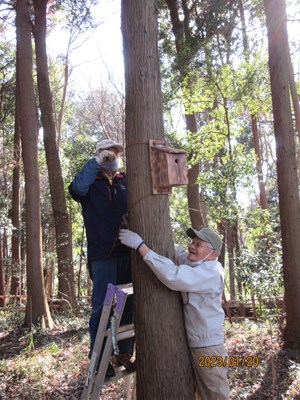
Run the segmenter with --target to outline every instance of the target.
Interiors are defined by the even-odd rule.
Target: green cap
[[[208,242],[216,252],[220,255],[222,247],[222,241],[219,235],[213,230],[209,228],[205,227],[198,230],[191,228],[190,228],[186,231],[187,235],[191,238],[195,238],[196,236],[203,241]]]

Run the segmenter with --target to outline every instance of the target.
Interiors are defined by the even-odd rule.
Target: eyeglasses
[[[205,248],[209,250],[214,250],[213,248],[202,244],[201,242],[193,242],[193,241],[189,244],[195,246],[197,248],[201,248],[199,247]]]

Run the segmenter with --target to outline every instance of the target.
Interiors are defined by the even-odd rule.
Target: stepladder
[[[123,367],[119,367],[115,368],[115,376],[106,377],[107,370],[112,354],[118,355],[118,342],[122,340],[134,337],[134,324],[120,326],[120,324],[127,297],[133,294],[133,289],[132,284],[117,285],[108,284],[102,312],[98,328],[94,346],[92,352],[84,386],[81,396],[81,400],[97,400],[102,399],[101,394],[103,385],[110,382],[121,378],[125,378],[125,397],[129,400],[133,400],[134,396],[135,376],[134,372],[129,372]]]

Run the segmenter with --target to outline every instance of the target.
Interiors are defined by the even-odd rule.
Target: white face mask
[[[203,262],[208,258],[206,257],[210,257],[208,256],[215,250],[211,250],[200,262],[202,263]]]
[[[115,160],[111,162],[107,161],[106,161],[102,163],[101,162],[101,167],[105,169],[105,170],[112,171],[112,172],[117,170],[118,168],[118,161],[116,158]]]
[[[192,267],[203,263],[209,256],[214,250],[211,250],[202,260],[196,261],[189,261],[187,258],[186,263],[186,264],[192,266]]]

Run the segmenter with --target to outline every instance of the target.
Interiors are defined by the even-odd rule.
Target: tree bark
[[[26,247],[27,295],[27,304],[26,309],[25,324],[29,326],[33,323],[37,325],[47,326],[49,328],[53,328],[53,322],[50,314],[45,292],[43,277],[42,260],[41,222],[40,201],[39,173],[38,164],[38,124],[37,111],[35,103],[33,78],[32,73],[33,68],[32,59],[31,26],[29,7],[27,0],[17,0],[16,13],[17,43],[17,56],[19,68],[17,78],[18,91],[20,96],[20,116],[22,149],[25,177],[26,221]]]
[[[265,185],[264,181],[262,165],[262,159],[261,144],[259,132],[257,124],[257,117],[255,114],[251,114],[250,119],[251,117],[252,136],[253,134],[254,149],[256,156],[256,167],[258,183],[259,191],[259,203],[262,209],[268,209],[268,205],[266,197]],[[243,45],[245,59],[248,63],[250,58],[249,55],[249,47],[248,43],[247,30],[245,16],[243,2],[242,0],[238,0],[238,5],[241,21],[242,29]]]
[[[55,261],[54,257],[51,256],[48,260],[46,267],[46,291],[48,299],[53,299],[55,294],[54,290],[55,286]],[[50,255],[55,253],[55,230],[54,226],[51,226],[48,232],[49,238],[48,236],[47,244]]]
[[[289,79],[286,53],[288,41],[286,21],[286,6],[284,0],[264,0],[268,34],[269,50],[269,64],[271,84],[277,159],[277,169],[279,200],[279,205],[282,236],[283,270],[285,292],[286,314],[286,326],[284,332],[284,341],[287,346],[300,343],[300,245],[300,229],[299,184],[297,172],[295,141],[289,92]]]
[[[4,260],[2,248],[3,246],[2,235],[0,232],[0,307],[4,307],[7,305],[6,296],[6,292],[4,264]]]
[[[13,226],[11,243],[12,261],[12,270],[11,295],[21,294],[20,278],[21,276],[21,216],[20,193],[20,174],[21,152],[21,131],[19,109],[19,98],[18,85],[16,85],[15,110],[15,121],[14,144],[14,166],[13,171],[12,194],[12,226]],[[15,69],[18,71],[18,61]]]
[[[57,145],[58,149],[60,148],[61,140],[61,133],[62,125],[64,114],[66,102],[67,92],[70,74],[69,63],[70,42],[69,42],[66,55],[65,54],[64,65],[64,73],[63,92],[62,97],[60,105],[60,110],[57,119]]]
[[[253,140],[255,153],[256,155],[256,167],[258,183],[259,191],[259,203],[262,209],[268,209],[268,205],[266,195],[264,179],[263,175],[261,151],[260,138],[259,132],[257,124],[257,120],[256,116],[252,115],[251,116],[251,121]]]
[[[200,171],[200,163],[198,162],[188,170],[188,177],[187,194],[189,213],[190,218],[193,228],[198,229],[202,226],[207,224],[207,215],[200,199],[200,188],[197,181]],[[185,16],[185,23],[181,22],[179,15],[178,4],[176,0],[166,0],[170,14],[170,18],[172,25],[172,30],[174,34],[176,51],[178,60],[184,59],[183,55],[186,49],[185,40],[185,36],[189,37],[189,28],[188,12]],[[185,112],[186,130],[192,133],[197,133],[197,127],[196,116],[194,112],[189,114]],[[184,70],[186,69],[186,65],[182,65],[178,62],[178,67],[181,68],[181,78],[183,83],[185,76]]]
[[[200,188],[197,182],[200,171],[200,162],[198,162],[190,167],[188,171],[188,178],[187,193],[189,214],[191,222],[192,227],[195,229],[199,229],[208,223],[207,218],[207,212],[205,212],[206,208],[200,199]],[[190,115],[185,114],[185,118],[187,130],[193,133],[197,133],[197,125],[195,112]]]
[[[129,216],[130,228],[139,233],[153,250],[167,257],[172,257],[174,253],[167,195],[152,195],[151,179],[148,143],[150,139],[163,140],[163,115],[157,40],[158,40],[156,6],[155,0],[134,0],[128,1],[122,0],[122,27],[124,51],[126,102],[125,112],[126,116],[125,125],[127,147],[129,206]],[[139,255],[134,253],[132,259],[132,265],[135,299],[135,316],[137,363],[137,399],[190,399],[194,398],[192,371],[185,335],[180,294],[165,287],[144,263]]]
[[[36,55],[38,87],[42,122],[44,135],[44,141],[49,178],[52,206],[56,236],[56,247],[58,262],[58,294],[60,299],[65,300],[61,304],[60,308],[64,309],[70,305],[73,309],[76,305],[76,301],[74,275],[72,257],[72,248],[69,218],[64,190],[64,186],[57,142],[52,98],[52,94],[50,86],[48,65],[46,47],[46,9],[48,0],[33,0],[35,17],[34,32]]]
[[[226,241],[227,245],[228,261],[229,276],[230,292],[230,299],[235,299],[236,297],[235,282],[235,278],[234,274],[235,270],[234,259],[234,242],[233,227],[231,223],[227,221],[226,226]]]
[[[286,43],[286,53],[288,66],[290,91],[293,105],[295,121],[295,126],[298,137],[299,141],[300,139],[300,112],[299,101],[299,97],[295,80],[293,67],[288,43]]]

